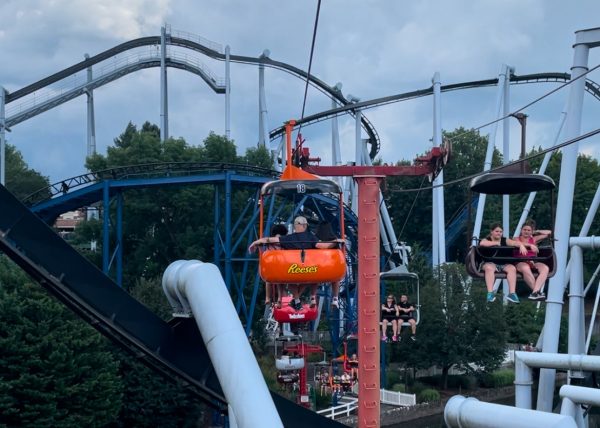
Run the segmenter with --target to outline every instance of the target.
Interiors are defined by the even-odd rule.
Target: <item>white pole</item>
[[[230,47],[228,44],[225,48],[225,111],[225,135],[227,139],[231,139],[230,120],[230,94],[231,90],[230,77]]]
[[[4,87],[0,86],[0,184],[4,186],[5,184],[5,171],[6,167],[5,152],[6,154],[5,145],[6,145],[5,132],[6,128],[5,123],[5,97],[6,93]]]
[[[557,267],[555,276],[550,280],[544,327],[543,344],[543,352],[556,352],[558,348],[559,329],[563,303],[563,296],[565,288],[565,273],[567,261],[576,170],[578,150],[578,143],[574,143],[562,149],[562,159],[555,225]],[[569,95],[568,110],[565,131],[565,139],[571,139],[580,135],[585,79],[581,78],[571,84]],[[574,48],[574,57],[571,75],[572,80],[582,76],[588,69],[589,44],[600,42],[600,30],[596,29],[577,32]],[[553,392],[555,385],[555,370],[542,369],[540,373],[538,396],[538,410],[552,411]]]
[[[433,182],[434,187],[432,191],[432,232],[433,237],[432,246],[432,264],[434,267],[446,263],[445,250],[445,231],[444,196],[443,186],[444,180],[442,170]],[[436,72],[432,78],[433,88],[433,145],[439,147],[442,143],[441,110],[441,84],[439,72]]]
[[[496,135],[498,126],[498,122],[494,122],[489,137],[487,149],[484,164],[483,171],[487,171],[491,169]],[[503,63],[498,80],[498,87],[496,103],[496,107],[497,117],[500,117],[501,113],[503,95],[504,91],[505,80],[504,76],[508,73],[508,66]],[[476,237],[480,236],[486,199],[486,194],[480,194],[477,209],[476,217],[474,225],[473,235]],[[476,241],[473,241],[473,245],[475,245]]]

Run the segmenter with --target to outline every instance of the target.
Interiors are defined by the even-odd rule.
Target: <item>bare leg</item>
[[[271,299],[273,291],[273,286],[270,282],[266,282],[265,285],[265,305],[269,305],[271,303]]]
[[[535,266],[538,272],[538,276],[536,279],[533,292],[534,291],[541,291],[541,290],[544,286],[549,273],[549,268],[546,264],[542,263],[535,263]]]
[[[409,319],[409,322],[411,326],[412,336],[416,335],[416,322],[413,318]]]
[[[318,286],[318,284],[311,284],[310,287],[310,305],[311,307],[315,307],[317,302],[316,297]]]
[[[528,286],[533,291],[535,287],[535,278],[528,263],[523,262],[519,262],[516,266],[517,271],[521,273],[522,276],[524,281]]]
[[[391,322],[392,324],[393,336],[397,336],[398,334],[398,321],[396,320],[392,320]]]
[[[382,333],[382,337],[387,336],[387,329],[388,321],[387,319],[383,319],[382,321],[382,325],[381,329]]]
[[[514,265],[505,265],[503,270],[506,272],[508,285],[509,285],[509,293],[515,293],[516,289],[516,269]]]
[[[496,268],[495,264],[491,263],[485,263],[483,267],[484,269],[484,274],[486,286],[488,292],[493,292],[493,288],[495,280],[495,274]]]
[[[333,298],[337,298],[339,296],[340,282],[338,281],[336,281],[332,283],[332,296]]]

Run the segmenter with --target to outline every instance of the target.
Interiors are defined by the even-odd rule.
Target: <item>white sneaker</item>
[[[336,308],[339,309],[339,302],[337,297],[335,297],[332,299],[331,306]]]

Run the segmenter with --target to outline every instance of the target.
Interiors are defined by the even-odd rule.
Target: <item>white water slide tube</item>
[[[249,428],[264,427],[283,428],[283,424],[277,411],[228,292],[219,269],[213,264],[192,260],[179,260],[169,265],[163,274],[162,285],[168,299],[176,313],[185,312],[189,307],[195,319],[223,390],[224,395],[234,414],[235,423],[240,428]]]
[[[481,402],[474,398],[467,398],[460,395],[455,395],[447,402],[444,412],[444,419],[447,426],[453,428],[503,428],[507,427],[516,428],[577,428],[575,420],[569,416],[527,409],[515,408],[510,406]]]

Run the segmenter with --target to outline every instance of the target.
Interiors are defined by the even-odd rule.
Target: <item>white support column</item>
[[[444,190],[443,186],[444,182],[443,169],[433,182],[434,187],[432,197],[433,203],[432,207],[433,235],[433,266],[446,263],[445,224]],[[441,86],[440,75],[437,71],[432,78],[433,88],[433,145],[438,147],[442,145],[441,107]]]
[[[95,121],[94,105],[93,90],[90,86],[85,90],[87,97],[87,155],[88,157],[96,154],[96,144]],[[87,69],[87,80],[88,84],[92,82],[93,78],[93,71],[91,65]],[[90,58],[87,52],[84,56],[86,60]]]
[[[225,135],[227,139],[231,139],[230,120],[230,94],[231,90],[230,75],[230,46],[226,44],[225,51]]]
[[[342,166],[340,141],[339,134],[338,119],[337,115],[332,117],[332,147],[331,145],[332,153],[332,165],[337,166]],[[341,94],[342,84],[338,82],[333,88],[335,92]],[[331,105],[332,109],[338,107],[338,103],[332,96],[332,101]],[[335,177],[334,180],[342,187],[342,177]]]
[[[165,141],[169,138],[168,125],[168,98],[167,79],[166,56],[166,27],[161,27],[161,46],[160,69],[160,94],[161,134],[161,140]]]
[[[498,126],[498,122],[496,122],[492,125],[492,129],[489,135],[488,144],[484,164],[483,171],[487,171],[491,169],[493,155],[495,144],[495,140]],[[502,101],[504,92],[505,76],[508,72],[508,66],[503,63],[498,79],[498,87],[496,103],[496,116],[501,118]],[[486,199],[486,194],[480,194],[478,203],[476,216],[474,225],[473,236],[478,237],[480,236]],[[476,241],[472,243],[475,245]]]
[[[504,165],[510,162],[510,119],[508,116],[510,112],[510,76],[513,69],[507,66],[506,72],[504,76],[503,107],[503,116],[506,118],[502,121],[503,129],[503,148],[502,153]],[[510,227],[509,219],[510,219],[510,195],[502,195],[502,224],[505,237],[509,237]],[[505,278],[502,282],[502,289],[504,297],[508,296],[509,292],[509,287],[508,282]],[[504,299],[504,304],[508,303],[505,298]]]
[[[503,116],[506,118],[502,121],[503,129],[503,148],[502,152],[503,160],[503,164],[510,163],[510,118],[506,116],[510,115],[510,76],[512,71],[512,67],[508,67],[504,79],[503,106]],[[510,228],[509,220],[510,216],[510,199],[509,195],[503,195],[502,201],[503,199],[502,224],[505,235],[508,236]],[[506,281],[504,281],[505,285],[506,287]]]
[[[258,143],[265,148],[268,140],[268,130],[267,109],[265,87],[265,68],[262,62],[259,65],[259,139]],[[270,54],[269,50],[265,49],[259,58],[262,59],[268,59]]]
[[[562,148],[562,159],[555,225],[557,267],[555,276],[550,280],[546,305],[546,311],[543,340],[543,352],[556,352],[558,348],[559,331],[565,285],[565,274],[568,252],[577,159],[579,143],[575,143]],[[574,58],[571,70],[571,80],[576,79],[588,71],[588,65],[589,48],[600,45],[600,29],[577,31],[574,49]],[[581,132],[581,116],[583,105],[583,98],[585,87],[585,78],[580,78],[570,85],[567,117],[565,131],[565,139],[570,139],[579,136]],[[552,411],[553,392],[555,385],[555,370],[543,369],[540,373],[538,396],[538,410]]]
[[[571,355],[585,355],[584,332],[585,328],[584,321],[583,270],[583,255],[582,248],[576,245],[571,248],[571,273],[569,295],[568,332],[568,353]],[[573,370],[568,373],[570,381],[574,379],[583,379],[583,372]]]
[[[0,86],[0,184],[5,186],[6,180],[5,182],[6,160],[5,158],[6,154],[6,142],[5,107],[5,100],[6,92],[3,86]]]
[[[362,166],[362,143],[363,145],[361,134],[362,136],[362,123],[361,125],[362,113],[358,108],[355,112],[355,166]],[[358,213],[358,193],[355,188],[356,186],[353,180],[352,183],[354,190],[352,196],[352,202],[351,207],[354,213]],[[359,102],[360,100],[356,98],[349,95],[350,102]]]

